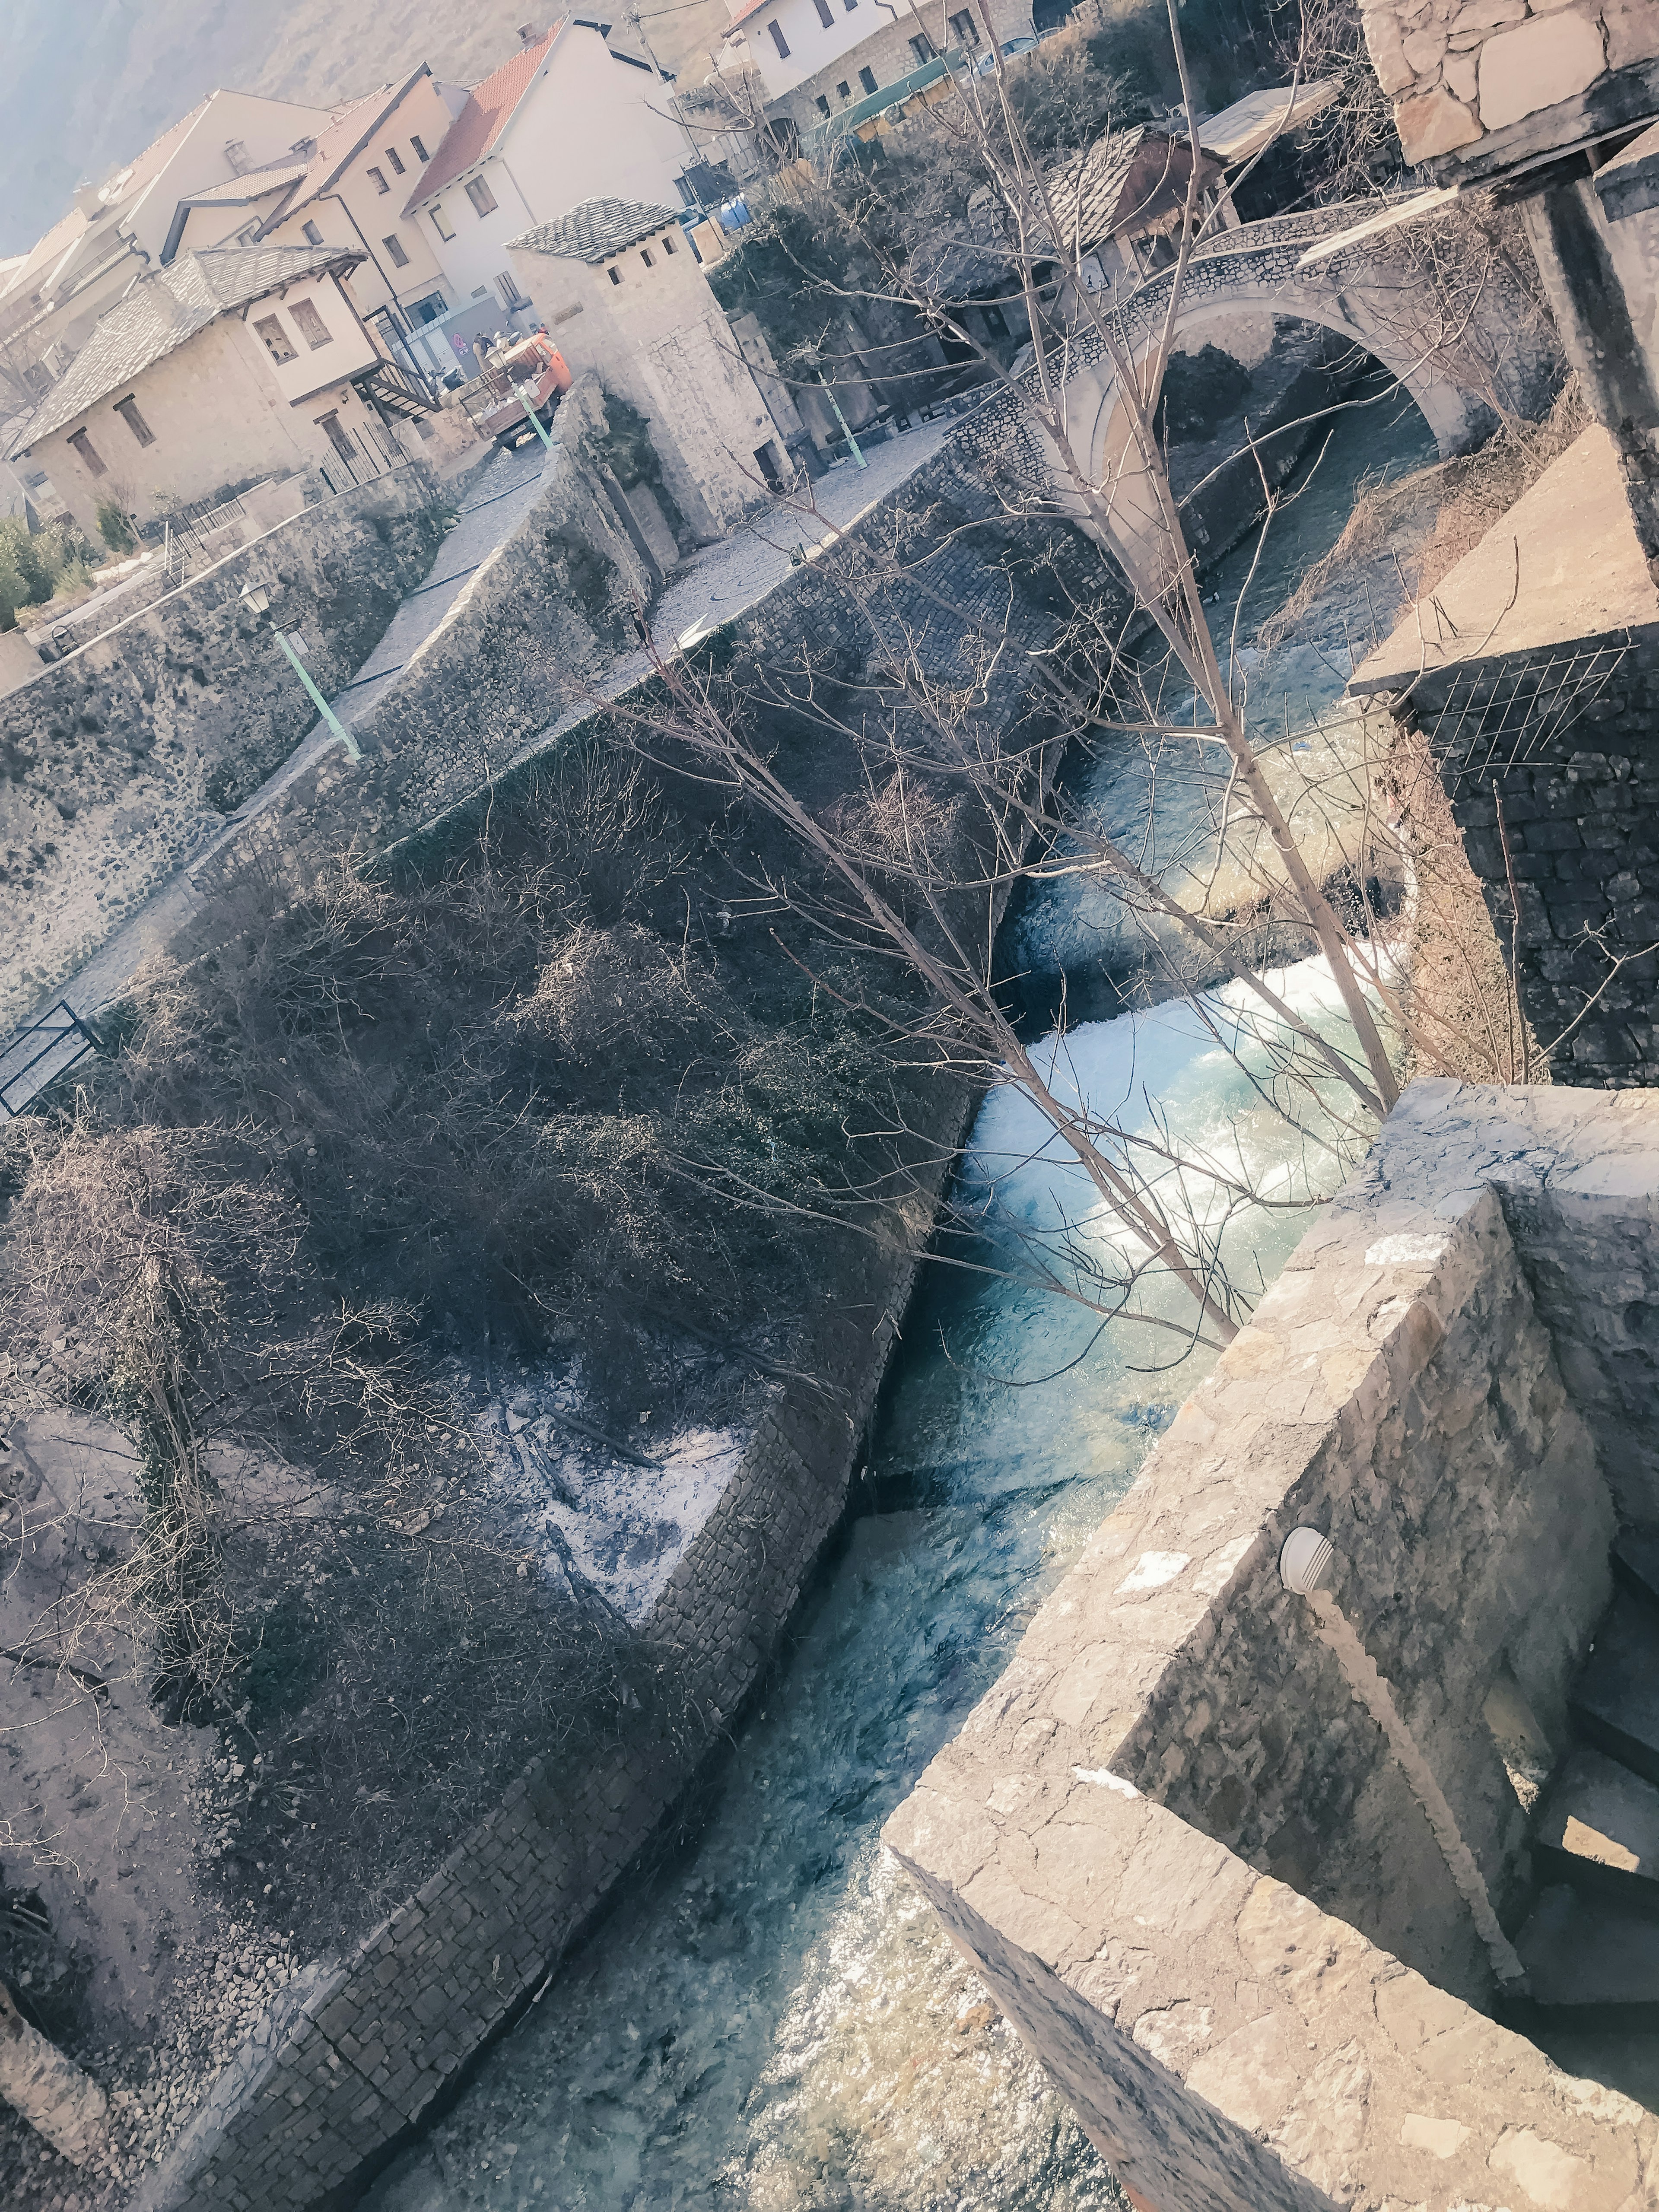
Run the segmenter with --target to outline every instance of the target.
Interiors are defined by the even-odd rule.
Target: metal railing
[[[104,1048],[97,1032],[64,1001],[61,1000],[15,1034],[0,1048],[0,1111],[8,1119],[20,1115],[53,1080],[89,1053]]]
[[[367,439],[361,429],[343,434],[346,448],[336,445],[331,459],[319,469],[331,494],[338,495],[381,477],[406,464],[408,457],[376,428]]]
[[[437,412],[439,403],[435,391],[411,364],[383,358],[364,376],[356,380],[356,387],[366,398],[371,393],[398,412],[408,414]]]

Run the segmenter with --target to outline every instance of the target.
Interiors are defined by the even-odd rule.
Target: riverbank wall
[[[826,1327],[827,1364],[815,1388],[791,1383],[776,1394],[732,1481],[678,1565],[641,1632],[672,1679],[668,1703],[623,1747],[575,1779],[538,1761],[511,1784],[497,1809],[459,1842],[431,1878],[342,1960],[319,1962],[289,1986],[135,2201],[148,2212],[259,2211],[340,2199],[402,2144],[467,2063],[527,2003],[726,1738],[734,1716],[761,1680],[818,1558],[841,1520],[888,1360],[924,1260],[908,1247],[880,1259],[859,1300],[865,1320]],[[936,680],[963,680],[988,624],[1007,629],[1013,649],[1000,655],[989,708],[1011,726],[1030,717],[1036,693],[1030,655],[1054,638],[1065,604],[1047,565],[1075,562],[1073,588],[1097,557],[1068,532],[1005,522],[997,501],[946,447],[836,542],[837,573],[803,562],[775,592],[720,630],[706,649],[726,672],[744,662],[776,681],[872,681],[884,650],[864,590]],[[419,823],[395,848],[395,866],[441,869],[449,853],[476,838],[487,810],[504,813],[534,784],[550,749],[605,739],[611,709],[601,707],[478,786],[464,768],[456,771],[457,804],[420,821],[431,787],[410,805]],[[929,1146],[935,1202],[966,1132],[972,1102],[953,1085],[941,1088]],[[933,550],[917,556],[917,531],[933,521]]]
[[[1629,2212],[1650,2200],[1659,2121],[1622,2094],[1557,2070],[1532,2043],[1494,2020],[1492,1969],[1470,1908],[1385,1737],[1342,1672],[1314,1608],[1280,1579],[1280,1547],[1298,1525],[1327,1534],[1338,1555],[1334,1595],[1435,1778],[1500,1916],[1522,1882],[1525,1826],[1491,1714],[1518,1697],[1559,1752],[1569,1684],[1607,1601],[1614,1521],[1659,1519],[1652,1452],[1631,1449],[1632,1432],[1659,1407],[1659,1367],[1640,1332],[1659,1281],[1659,1105],[1636,1096],[1413,1085],[1361,1172],[1324,1214],[1036,1620],[1003,1676],[888,1824],[884,1835],[1137,2201],[1158,2212],[1322,2212],[1336,2205],[1530,2203]]]
[[[1516,989],[1556,1082],[1617,1088],[1659,1084],[1659,1033],[1651,1010],[1659,960],[1659,592],[1640,555],[1608,433],[1589,428],[1354,675],[1351,693],[1382,701],[1402,724],[1424,732],[1501,945],[1514,947]]]
[[[574,1784],[538,1765],[514,1782],[495,1814],[457,1844],[437,1872],[344,1959],[319,1961],[289,1986],[138,2200],[152,2208],[270,2207],[327,2201],[403,2141],[478,2050],[526,2003],[665,1816],[761,1678],[815,1560],[842,1516],[860,1440],[919,1262],[903,1253],[883,1273],[878,1328],[844,1347],[831,1392],[780,1396],[725,1497],[682,1562],[645,1631],[672,1660],[678,1719],[639,1738]],[[205,912],[174,950],[210,951],[233,921],[238,882],[266,871],[295,881],[353,833],[404,866],[434,866],[536,778],[550,748],[605,738],[611,709],[599,705],[540,745],[524,745],[525,717],[548,713],[551,632],[524,604],[548,593],[543,565],[563,545],[553,502],[574,495],[562,475],[545,487],[535,516],[409,668],[395,712],[389,694],[362,723],[363,763],[326,751],[199,872]],[[832,558],[801,562],[769,596],[706,641],[712,666],[746,659],[769,678],[878,686],[886,633],[900,635],[937,679],[969,679],[988,635],[1001,640],[992,708],[1009,726],[1030,710],[1031,656],[1051,644],[1083,586],[1101,597],[1099,557],[1063,526],[1009,523],[995,495],[956,447],[948,446],[836,540]],[[495,659],[500,686],[474,733],[453,739],[470,713],[466,681]],[[943,1161],[961,1140],[966,1105],[951,1099],[934,1137]],[[609,578],[628,576],[624,530],[605,524]],[[422,682],[431,685],[429,720],[415,716]]]
[[[0,988],[0,1028],[64,981],[301,743],[316,713],[273,635],[278,629],[303,641],[307,666],[325,693],[344,684],[383,633],[407,590],[428,571],[444,532],[438,484],[424,465],[408,462],[362,488],[311,505],[0,696],[0,929],[9,952]]]

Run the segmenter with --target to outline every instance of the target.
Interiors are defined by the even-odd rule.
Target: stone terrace
[[[1328,2207],[1636,2212],[1659,2196],[1659,2122],[1607,2081],[1575,2078],[1495,2018],[1492,1981],[1472,1921],[1384,1741],[1276,1566],[1289,1530],[1308,1522],[1330,1534],[1341,1571],[1335,1594],[1393,1692],[1508,1927],[1526,1911],[1526,1823],[1485,1711],[1501,1686],[1521,1695],[1559,1754],[1572,1679],[1607,1600],[1613,1525],[1659,1523],[1652,1423],[1659,1379],[1646,1328],[1659,1310],[1659,1104],[1638,1093],[1480,1090],[1429,1081],[1411,1087],[1360,1174],[1308,1235],[1255,1318],[1184,1406],[1137,1483],[1037,1615],[1010,1668],[889,1824],[886,1838],[1067,2095],[1113,2168],[1152,2212],[1313,2212]]]

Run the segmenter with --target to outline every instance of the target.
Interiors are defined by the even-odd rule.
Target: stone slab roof
[[[1256,90],[1199,125],[1198,137],[1202,149],[1231,165],[1252,156],[1279,133],[1298,128],[1332,104],[1342,88],[1342,79],[1333,76],[1299,86],[1283,86]]]
[[[1439,583],[1427,601],[1407,612],[1391,635],[1357,670],[1347,689],[1355,696],[1401,691],[1423,675],[1468,660],[1491,658],[1659,623],[1659,592],[1646,568],[1632,525],[1611,434],[1598,425],[1587,428]]]
[[[1091,148],[1067,157],[1048,176],[1048,189],[1060,238],[1085,252],[1111,235],[1123,220],[1125,191],[1136,159],[1149,135],[1146,125],[1103,135]]]
[[[16,450],[23,450],[66,425],[224,314],[301,278],[329,270],[356,265],[364,256],[337,247],[264,246],[248,249],[208,249],[189,255],[154,276],[139,282],[99,319],[82,351],[27,425]]]
[[[678,224],[678,212],[664,206],[639,204],[612,198],[595,198],[509,241],[509,246],[582,261],[596,267],[639,240]]]
[[[305,175],[308,164],[305,157],[298,157],[263,168],[247,172],[187,197],[190,206],[246,204],[283,186],[293,184]]]

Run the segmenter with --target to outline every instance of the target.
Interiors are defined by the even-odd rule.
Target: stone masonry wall
[[[1522,1007],[1558,1081],[1618,1088],[1659,1082],[1659,1033],[1652,1016],[1659,943],[1659,631],[1599,636],[1426,673],[1413,685],[1403,715],[1429,736],[1471,864],[1482,885],[1500,945],[1512,938],[1511,878],[1518,907],[1516,982]]]
[[[0,1028],[10,1024],[68,975],[299,743],[316,716],[270,633],[275,627],[304,635],[311,669],[325,691],[343,685],[380,636],[406,589],[427,572],[441,536],[435,483],[424,466],[409,463],[368,486],[309,507],[0,698],[0,933],[9,951],[0,995]],[[269,590],[269,612],[256,617],[240,596],[250,585]]]
[[[1444,1790],[1500,1911],[1516,1884],[1525,1823],[1481,1710],[1497,1669],[1507,1665],[1546,1729],[1562,1726],[1567,1682],[1607,1595],[1612,1516],[1583,1421],[1570,1407],[1495,1197],[1470,1210],[1439,1258],[1435,1300],[1389,1311],[1376,1266],[1344,1284],[1330,1261],[1289,1270],[1260,1319],[1224,1352],[1215,1373],[1224,1401],[1239,1382],[1271,1392],[1273,1412],[1243,1448],[1255,1506],[1295,1468],[1279,1511],[1328,1531],[1346,1559],[1346,1590],[1364,1620],[1366,1642]],[[1253,1553],[1224,1611],[1170,1662],[1115,1748],[1096,1743],[1100,1762],[1413,1966],[1479,2002],[1488,1987],[1489,1966],[1411,1793],[1379,1733],[1358,1719],[1336,1663],[1279,1580],[1275,1555]],[[1184,1408],[1182,1429],[1146,1470],[1147,1516],[1124,1507],[1097,1538],[1097,1574],[1112,1582],[1129,1553],[1152,1542],[1151,1516],[1201,1527],[1220,1484],[1237,1511],[1238,1454],[1219,1455],[1227,1420],[1200,1389]],[[1387,1359],[1387,1384],[1376,1404],[1322,1419],[1362,1363]],[[1516,1589],[1537,1589],[1538,1601],[1517,1613]]]
[[[1484,174],[1529,152],[1572,146],[1650,114],[1659,70],[1659,24],[1644,0],[1579,0],[1579,4],[1550,5],[1548,0],[1362,0],[1361,14],[1367,46],[1383,91],[1394,98],[1395,126],[1408,164],[1455,155],[1455,166]]]
[[[1410,1876],[1388,1863],[1372,1870],[1392,1896],[1393,1933],[1348,1919],[1345,1869],[1380,1787],[1381,1735],[1338,1677],[1302,1657],[1310,1617],[1275,1573],[1284,1535],[1305,1519],[1330,1534],[1342,1569],[1336,1595],[1386,1679],[1488,1875],[1504,1824],[1488,1799],[1477,1717],[1487,1687],[1511,1668],[1548,1730],[1605,1597],[1612,1510],[1587,1425],[1599,1409],[1565,1402],[1545,1322],[1561,1300],[1551,1271],[1571,1264],[1583,1346],[1606,1316],[1628,1365],[1629,1243],[1646,1241],[1659,1191],[1659,1102],[1544,1089],[1504,1091],[1413,1085],[1357,1179],[1321,1218],[1243,1332],[1182,1410],[1139,1480],[1042,1608],[1006,1673],[890,1822],[886,1834],[1125,2183],[1155,2212],[1310,2212],[1329,2206],[1551,2205],[1581,2212],[1638,2212],[1659,2187],[1659,2120],[1597,2084],[1571,2079],[1466,2000],[1468,1944],[1443,1940],[1435,1896],[1413,1917]],[[1250,1826],[1250,1803],[1293,1803],[1314,1830],[1303,1865],[1275,1864]],[[1425,1816],[1399,1808],[1390,1849],[1407,1859]],[[1321,1775],[1346,1766],[1357,1785],[1346,1805],[1321,1788]]]

